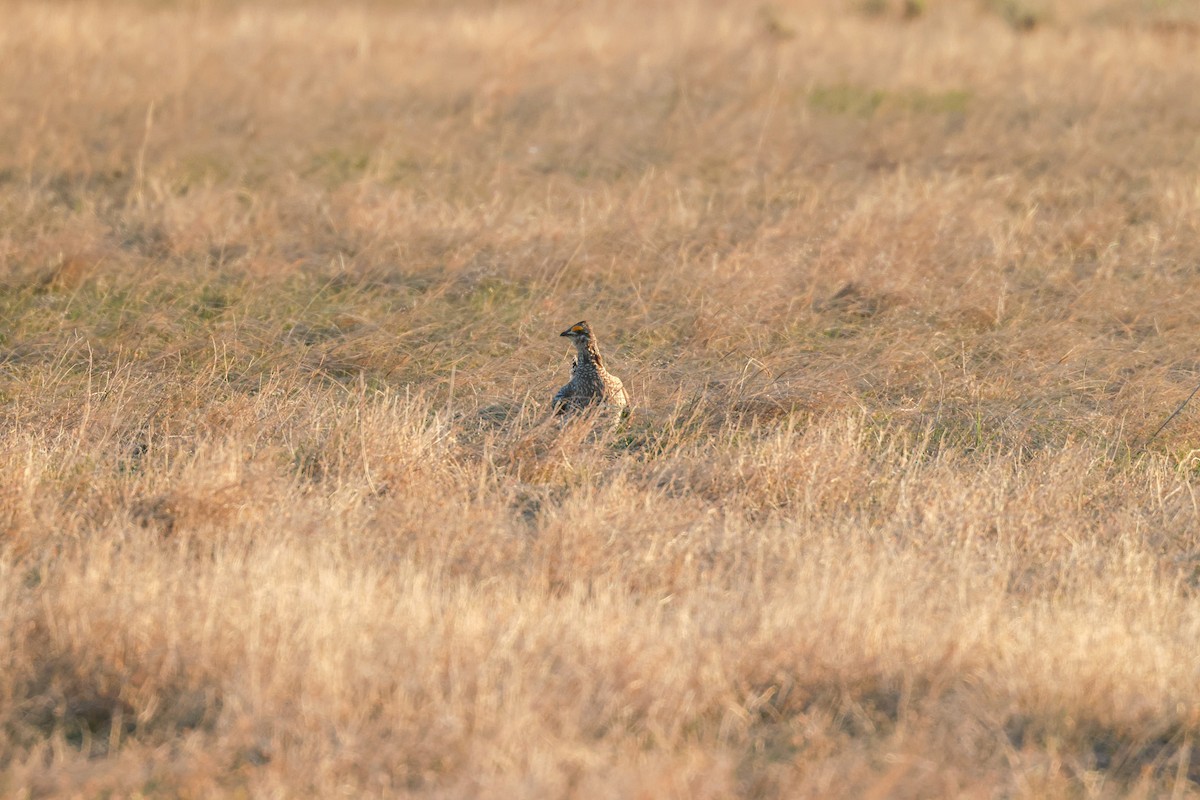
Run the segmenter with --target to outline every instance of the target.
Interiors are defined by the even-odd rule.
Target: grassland
[[[1200,408],[1188,406],[1150,445],[1147,437],[1200,381],[1200,10],[1190,2],[912,2],[532,1],[507,3],[2,3],[0,39],[0,792],[4,797],[1197,797],[1200,789]],[[606,441],[544,421],[569,359],[557,331],[587,317],[637,406],[626,426]]]

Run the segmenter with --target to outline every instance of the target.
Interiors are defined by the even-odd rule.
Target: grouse
[[[594,335],[586,321],[581,321],[559,335],[571,338],[576,348],[576,354],[572,364],[571,380],[555,394],[553,404],[555,415],[576,413],[593,407],[605,407],[618,412],[616,422],[626,413],[629,402],[627,393],[620,379],[607,370]]]

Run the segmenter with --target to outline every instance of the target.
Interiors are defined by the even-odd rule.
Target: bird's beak
[[[559,334],[562,337],[569,337],[573,335],[572,331],[569,329]]]

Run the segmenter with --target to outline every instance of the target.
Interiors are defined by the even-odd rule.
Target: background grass
[[[6,796],[855,797],[1108,797],[1200,794],[1198,411],[1189,407],[1144,451],[1144,440],[1200,380],[1200,105],[1200,13],[1192,2],[735,2],[285,3],[2,3],[0,60],[0,793]],[[543,421],[569,360],[557,331],[587,317],[636,404],[627,427],[603,441]]]

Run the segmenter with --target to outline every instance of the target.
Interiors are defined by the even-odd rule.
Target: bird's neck
[[[593,340],[578,339],[575,343],[580,363],[594,363],[598,364],[602,363],[598,346]]]

